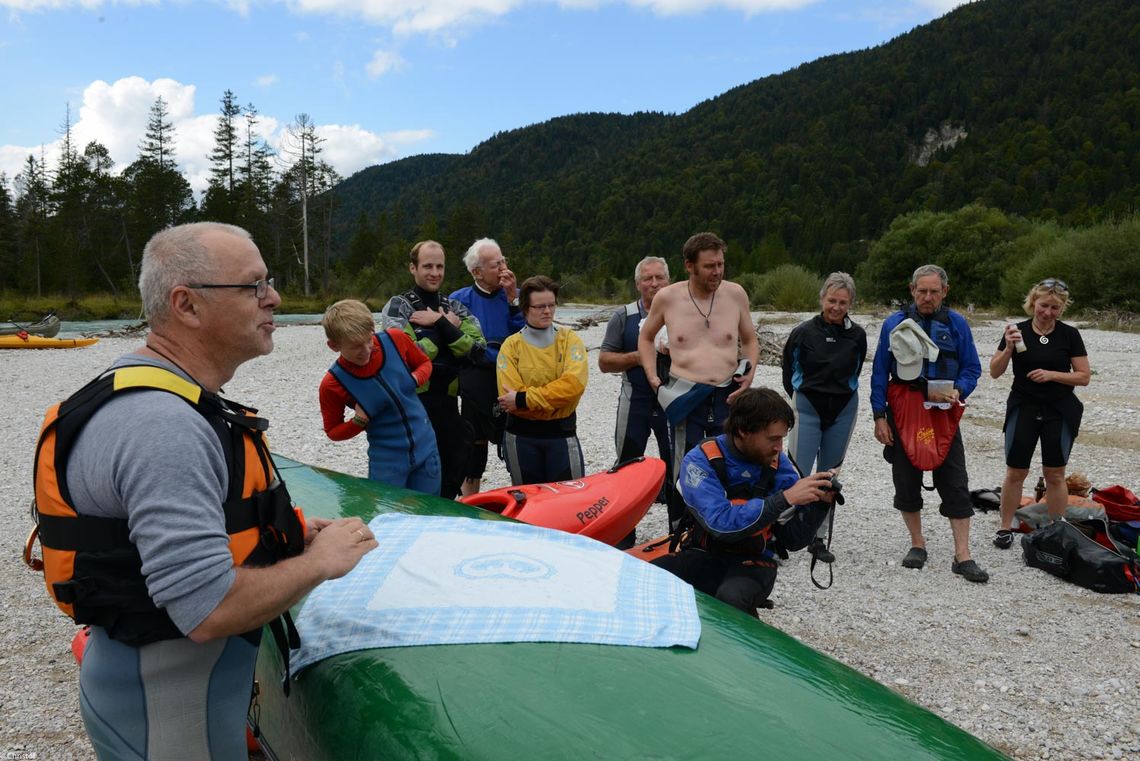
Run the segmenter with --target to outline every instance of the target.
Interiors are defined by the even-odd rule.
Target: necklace
[[[708,313],[703,312],[698,305],[691,291],[691,285],[687,284],[687,290],[694,307],[704,320],[707,329],[710,327],[710,318],[714,308],[716,291],[714,290],[710,298],[710,304],[708,309]]]
[[[1039,334],[1039,343],[1046,346],[1049,342],[1048,335],[1052,333],[1055,328],[1055,323],[1054,327],[1047,331],[1043,331],[1037,327],[1036,322],[1032,322],[1033,331]]]

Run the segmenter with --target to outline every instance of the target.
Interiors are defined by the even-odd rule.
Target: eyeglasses
[[[1062,291],[1067,293],[1068,289],[1067,284],[1062,280],[1053,278],[1049,278],[1038,282],[1037,287]]]
[[[193,289],[210,289],[229,288],[252,289],[256,298],[262,300],[268,296],[269,289],[275,288],[275,278],[260,279],[252,283],[246,284],[187,284],[187,287]]]
[[[528,308],[538,311],[547,311],[554,312],[557,304],[551,303],[549,304],[532,304],[528,305]]]

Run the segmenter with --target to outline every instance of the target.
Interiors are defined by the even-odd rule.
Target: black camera
[[[842,492],[842,485],[838,478],[838,473],[833,473],[827,483],[820,488],[824,492],[830,492],[834,494],[834,503],[841,505],[846,504]]]

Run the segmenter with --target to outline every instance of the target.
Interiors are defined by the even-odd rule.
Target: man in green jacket
[[[445,275],[445,251],[438,242],[427,240],[416,243],[411,249],[409,269],[415,281],[413,288],[390,299],[383,309],[383,329],[402,328],[433,361],[431,378],[418,391],[436,436],[442,471],[440,496],[454,499],[459,493],[474,440],[474,432],[470,424],[460,416],[458,406],[459,370],[482,357],[486,345],[478,322],[464,305],[456,300],[441,298],[439,291]]]

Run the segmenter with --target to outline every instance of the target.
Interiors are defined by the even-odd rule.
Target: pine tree
[[[244,108],[244,123],[239,162],[237,168],[239,196],[237,219],[253,233],[255,228],[266,224],[266,216],[272,205],[273,182],[272,151],[257,130],[259,112],[251,102]]]
[[[154,233],[169,226],[191,220],[194,209],[192,189],[187,181],[178,171],[175,160],[173,124],[169,120],[165,102],[159,95],[151,109],[145,136],[140,146],[140,156],[122,173],[130,188],[129,236],[132,245],[136,249]]]
[[[140,159],[148,161],[160,169],[176,169],[176,164],[174,146],[174,125],[169,119],[169,114],[165,100],[162,96],[158,96],[152,106],[149,113],[146,133],[140,146]]]
[[[240,145],[236,121],[242,112],[232,91],[226,90],[221,99],[220,112],[214,134],[214,147],[209,155],[211,177],[202,204],[202,212],[208,219],[231,223],[236,221],[237,209],[237,162],[239,157]]]
[[[43,161],[38,161],[31,153],[27,158],[23,169],[15,179],[16,198],[15,211],[19,226],[17,245],[21,267],[21,282],[33,284],[37,296],[43,296],[42,258],[46,242],[48,216],[51,210],[49,189]]]
[[[0,171],[0,291],[11,289],[15,291],[20,285],[18,278],[17,237],[17,220],[8,178],[6,174]]]
[[[80,264],[85,258],[81,246],[80,233],[83,210],[81,161],[73,141],[70,108],[68,104],[64,123],[59,130],[62,138],[58,165],[51,182],[50,191],[54,212],[48,225],[51,235],[54,264],[47,272],[50,291],[61,288],[74,297],[84,287],[85,273],[80,271]]]

